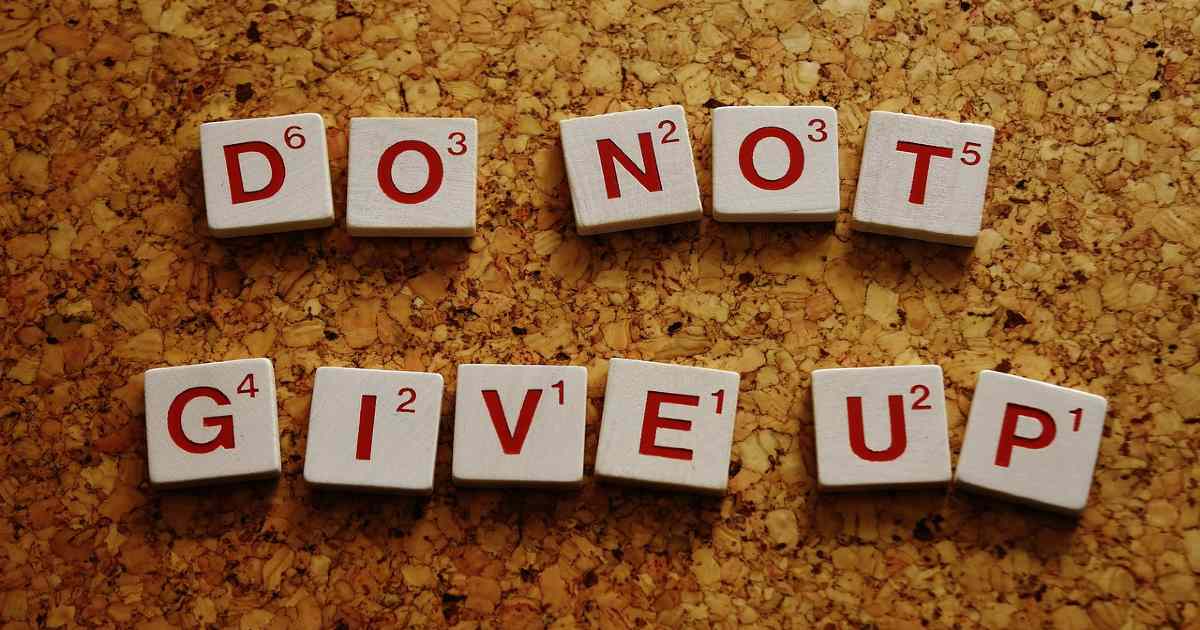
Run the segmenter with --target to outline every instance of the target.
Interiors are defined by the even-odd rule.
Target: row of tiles
[[[615,358],[610,360],[594,474],[604,480],[717,494],[726,491],[740,380],[738,372]],[[818,482],[824,491],[944,485],[951,481],[951,462],[941,367],[923,366],[817,369],[812,376]],[[1003,373],[984,370],[977,385],[955,476],[958,485],[1068,513],[1078,513],[1086,505],[1108,403],[1100,396]],[[570,487],[583,482],[588,372],[580,366],[462,364],[458,368],[451,472],[456,485]],[[432,493],[444,380],[440,374],[367,369],[323,367],[317,369],[311,405],[304,476],[313,485],[379,491]],[[273,366],[267,358],[149,369],[144,376],[150,480],[157,486],[180,486],[227,480],[279,476],[281,469]]]
[[[980,231],[994,130],[989,126],[887,112],[870,113],[853,212],[854,229],[961,245],[972,245]],[[353,118],[350,122],[346,221],[351,234],[360,236],[469,236],[475,233],[478,135],[475,118]],[[684,108],[671,106],[560,120],[562,150],[579,234],[594,234],[701,219],[702,209]],[[833,108],[822,106],[739,106],[714,109],[712,126],[713,216],[721,221],[834,221],[840,205],[838,116]],[[320,114],[304,114],[201,124],[201,146],[208,224],[216,236],[237,236],[330,226],[334,218],[324,123]]]

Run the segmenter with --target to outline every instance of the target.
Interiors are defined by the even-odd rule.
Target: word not
[[[870,112],[852,219],[854,229],[959,245],[972,245],[980,230],[994,130],[989,126],[886,112]],[[478,145],[477,122],[470,118],[354,118],[350,121],[347,226],[354,236],[470,236],[475,233]],[[584,235],[698,220],[703,214],[686,116],[681,105],[668,106],[560,120],[559,125],[577,232]],[[712,119],[713,215],[717,221],[834,221],[840,207],[838,113],[826,106],[741,106],[716,108]],[[209,226],[215,236],[236,236],[329,226],[333,216],[323,121],[317,113],[201,124],[201,146]]]
[[[727,490],[740,378],[736,372],[616,358],[610,360],[595,465],[597,479],[720,495]],[[978,381],[955,478],[964,487],[1067,513],[1079,513],[1086,505],[1105,419],[1104,397],[997,372],[983,371]],[[938,365],[820,369],[813,372],[818,480],[823,491],[943,485],[950,481],[950,456],[942,372]],[[453,480],[458,485],[572,487],[582,484],[587,403],[586,367],[466,364],[458,366],[453,445]],[[431,493],[443,388],[440,374],[323,367],[316,372],[304,474],[313,485],[407,493]],[[151,369],[146,374],[146,414],[150,480],[159,487],[280,475],[280,462],[273,372],[268,359],[246,359],[199,365]]]

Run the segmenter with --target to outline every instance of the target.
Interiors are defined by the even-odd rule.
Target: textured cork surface
[[[597,0],[591,3],[469,0],[386,6],[365,0],[297,4],[8,0],[0,10],[0,335],[0,627],[360,628],[406,624],[465,627],[1197,627],[1200,617],[1200,517],[1199,210],[1200,123],[1197,1],[956,2]],[[973,251],[850,232],[844,211],[836,226],[693,224],[581,239],[573,228],[556,127],[563,117],[677,103],[685,104],[706,209],[711,200],[710,113],[719,104],[816,103],[840,110],[843,207],[852,203],[867,112],[882,109],[993,124],[997,130],[982,236]],[[1105,395],[1111,406],[1090,505],[1078,522],[955,492],[816,495],[809,373],[817,367],[935,362],[945,367],[953,453],[957,452],[978,369],[996,368]],[[595,446],[607,359],[613,355],[732,369],[743,373],[729,496],[718,499],[587,484],[577,493],[466,491],[448,481],[454,365],[464,362],[570,363],[589,367],[588,472]],[[447,377],[436,495],[427,500],[313,492],[300,477],[313,372],[320,365],[429,370]],[[146,368],[251,356],[271,357],[278,371],[283,480],[180,492],[155,492],[147,486],[141,375]],[[350,239],[343,226],[348,118],[410,114],[479,118],[479,234],[471,240]],[[203,121],[302,112],[321,112],[328,127],[338,227],[302,233],[218,241],[205,230],[197,127]]]

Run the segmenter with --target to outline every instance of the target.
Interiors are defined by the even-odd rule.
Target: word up
[[[610,361],[595,461],[595,477],[604,481],[713,494],[727,491],[740,381],[737,372],[615,358]],[[952,479],[943,375],[938,365],[820,369],[812,373],[818,485],[825,491],[944,486]],[[1103,428],[1107,402],[1099,396],[998,372],[981,372],[954,478],[961,487],[1067,513],[1079,513],[1086,505]],[[587,406],[587,369],[574,365],[459,365],[453,427],[452,476],[455,485],[569,488],[583,483]],[[443,377],[432,373],[323,367],[316,371],[304,469],[304,479],[316,486],[373,491],[426,494],[432,492],[443,395]],[[272,367],[266,358],[147,370],[145,384],[150,481],[158,487],[279,476],[280,457]]]
[[[959,245],[972,245],[980,230],[994,130],[988,126],[885,112],[870,113],[852,218],[854,229]],[[355,118],[350,121],[346,227],[355,236],[470,236],[475,233],[478,157],[478,127],[472,118]],[[682,106],[668,106],[568,119],[558,122],[577,231],[584,235],[699,220],[703,213],[687,120]],[[826,106],[734,106],[714,109],[712,122],[713,216],[718,221],[833,222],[841,206],[837,111]],[[216,236],[238,236],[329,226],[333,218],[324,123],[317,113],[201,124],[201,146],[209,227]]]

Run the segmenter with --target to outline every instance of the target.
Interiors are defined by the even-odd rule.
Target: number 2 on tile
[[[921,384],[917,384],[910,389],[910,393],[913,394],[921,393],[920,397],[914,401],[911,410],[928,410],[932,408],[926,401],[930,395],[930,391],[928,387]]]
[[[679,142],[679,138],[674,138],[673,135],[676,131],[677,127],[673,120],[666,119],[668,120],[663,120],[657,125],[658,129],[662,129],[666,128],[667,130],[659,143],[663,144]]]
[[[400,403],[396,409],[396,412],[403,413],[415,413],[415,410],[411,408],[411,404],[415,402],[417,396],[415,391],[413,388],[405,387],[398,390],[398,395],[401,399]]]

